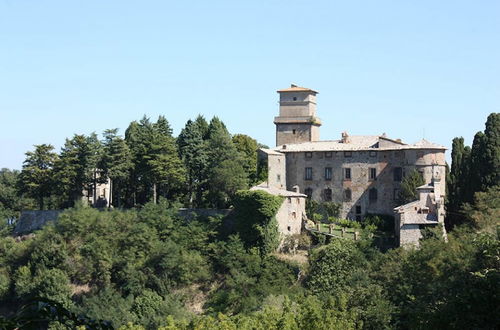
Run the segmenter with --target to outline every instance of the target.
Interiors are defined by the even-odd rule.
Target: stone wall
[[[180,208],[178,211],[178,215],[188,220],[191,220],[197,217],[224,216],[224,217],[228,215],[232,210],[230,209],[208,209],[188,208]]]
[[[306,142],[319,139],[319,128],[308,123],[295,123],[291,124],[281,124],[277,125],[276,132],[276,145],[291,144]]]
[[[409,173],[412,169],[416,168],[422,172],[426,183],[431,182],[433,170],[441,173],[441,184],[444,184],[444,166],[431,164],[438,158],[444,157],[444,152],[424,152],[424,158],[416,165],[417,150],[409,150],[337,151],[328,152],[316,151],[310,153],[302,152],[289,152],[282,150],[286,155],[286,174],[287,190],[292,190],[293,186],[298,185],[301,192],[305,192],[307,188],[312,189],[312,199],[319,201],[326,201],[325,189],[332,189],[332,201],[342,204],[341,217],[353,219],[361,219],[368,213],[374,213],[392,215],[394,207],[398,206],[396,201],[401,182],[394,179],[394,172],[396,168],[401,168],[402,173]],[[370,201],[369,192],[374,187],[377,192],[377,201]],[[312,168],[312,180],[306,180],[305,175],[306,166]],[[328,167],[332,169],[332,177],[330,181],[325,178],[325,169]],[[370,169],[375,169],[376,173],[375,181],[370,178]],[[345,170],[350,168],[351,176],[350,180],[345,178]],[[348,188],[351,192],[351,200],[346,199],[345,192]]]
[[[277,154],[268,154],[268,186],[273,187],[280,189],[286,189],[286,162],[285,155],[276,153]]]
[[[301,234],[302,222],[303,216],[305,216],[305,197],[286,197],[283,203],[276,214],[276,218],[278,223],[278,227],[280,234],[284,236],[296,234]]]
[[[58,216],[63,211],[59,210],[37,210],[35,211],[23,211],[15,226],[14,233],[16,235],[22,235],[27,234],[40,229],[50,222],[57,220]]]
[[[57,220],[58,217],[62,210],[37,210],[33,211],[23,211],[19,219],[16,224],[14,231],[14,235],[23,235],[28,234],[34,231],[39,230],[49,223]],[[181,208],[178,212],[178,216],[185,218],[186,220],[190,220],[198,216],[208,217],[209,216],[217,216],[219,215],[226,216],[233,210],[227,209],[195,209]]]
[[[420,228],[420,225],[416,224],[404,224],[404,225],[400,227],[399,234],[399,246],[405,246],[409,247],[414,246],[418,247],[419,245],[419,241],[422,236]]]

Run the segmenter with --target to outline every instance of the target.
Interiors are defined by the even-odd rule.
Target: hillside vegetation
[[[251,182],[258,181],[257,162],[249,163],[241,160],[257,145],[251,138],[231,136],[216,117],[208,124],[201,118],[189,123],[177,139],[173,138],[163,118],[154,124],[145,119],[131,124],[124,140],[110,132],[103,143],[91,137],[75,137],[67,142],[60,154],[47,157],[51,147],[36,147],[20,173],[4,169],[0,173],[0,215],[3,220],[0,230],[0,328],[71,328],[172,329],[497,329],[500,325],[500,246],[499,241],[500,197],[499,166],[490,166],[500,161],[500,114],[491,114],[480,146],[484,152],[476,152],[473,145],[470,156],[459,156],[460,143],[455,143],[448,187],[450,216],[447,221],[451,229],[445,242],[439,228],[425,230],[419,249],[392,249],[382,252],[368,234],[358,241],[307,234],[298,237],[300,259],[273,253],[279,242],[275,214],[282,199],[263,192],[245,190]],[[88,184],[86,174],[99,163],[106,174],[114,177],[115,208],[98,210],[75,202],[81,197],[77,185]],[[29,208],[52,208],[69,206],[55,222],[29,236],[13,237],[11,233],[19,210]],[[234,207],[230,218],[197,216],[179,217],[179,206]],[[481,184],[471,185],[469,180],[473,164],[482,164],[479,170]],[[119,161],[110,150],[129,152],[130,162]],[[105,149],[86,150],[85,143],[94,143]],[[45,167],[32,160],[41,158],[54,165]],[[194,147],[209,144],[205,155]]]

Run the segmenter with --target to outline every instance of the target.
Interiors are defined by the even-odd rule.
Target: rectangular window
[[[324,190],[324,200],[327,201],[332,201],[332,190],[328,188]]]
[[[277,174],[277,182],[280,182],[280,174]]]
[[[393,171],[393,175],[394,181],[400,182],[401,181],[402,181],[403,172],[401,167],[395,167]]]
[[[306,188],[304,192],[307,197],[307,198],[311,198],[313,193],[313,192],[312,188]]]
[[[344,200],[347,201],[351,201],[352,197],[352,193],[350,189],[346,189],[344,192]]]
[[[349,168],[344,168],[344,179],[347,180],[351,180],[351,169]]]
[[[312,152],[305,152],[305,158],[312,158]]]
[[[369,179],[372,180],[376,180],[377,176],[377,173],[376,168],[370,168],[369,171]]]
[[[332,156],[332,152],[325,152],[325,158],[331,158]]]
[[[393,194],[393,200],[397,200],[399,197],[399,189],[394,189]]]
[[[348,158],[351,157],[352,157],[352,152],[350,151],[344,151],[344,157]]]
[[[378,192],[376,188],[373,188],[369,190],[369,199],[370,203],[373,203],[377,201],[378,197]]]
[[[326,167],[325,170],[325,180],[329,180],[328,181],[332,180],[332,168],[330,167]]]
[[[306,167],[305,170],[305,180],[312,180],[313,175],[312,170],[312,168],[310,167]]]
[[[356,210],[355,208],[356,211],[356,214],[361,214],[361,206],[357,205],[359,206],[356,206]]]

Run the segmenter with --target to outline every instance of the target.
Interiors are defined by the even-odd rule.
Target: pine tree
[[[23,168],[20,174],[19,179],[20,190],[28,196],[37,200],[39,209],[44,210],[44,200],[52,195],[53,189],[53,167],[58,157],[54,150],[53,146],[49,144],[43,144],[41,145],[35,145],[35,150],[26,153],[26,158],[23,164]]]
[[[102,143],[103,145],[103,153],[98,167],[103,171],[102,176],[110,178],[111,190],[110,205],[121,206],[121,198],[124,194],[124,187],[130,175],[133,164],[131,151],[123,138],[117,135],[118,129],[108,129],[103,133],[104,139]]]
[[[153,186],[153,200],[156,204],[158,189],[161,196],[168,198],[172,198],[175,192],[182,192],[184,187],[186,174],[184,165],[179,157],[175,141],[172,135],[172,131],[168,122],[165,117],[160,116],[157,121],[153,126],[153,128],[147,164],[150,179]]]
[[[71,139],[67,139],[61,151],[59,159],[54,163],[54,176],[58,186],[60,194],[63,200],[62,207],[72,206],[74,202],[82,197],[82,193],[84,189],[94,189],[98,179],[96,175],[96,171],[101,152],[101,144],[94,133],[89,136],[81,135],[76,135]]]
[[[148,168],[147,164],[150,141],[150,137],[152,136],[152,124],[147,116],[144,116],[139,122],[135,121],[131,122],[125,133],[125,140],[131,152],[132,156],[133,167],[128,185],[129,187],[127,194],[128,206],[135,206],[138,204],[143,204],[148,201],[149,185],[147,180]]]
[[[208,136],[209,158],[209,171],[208,175],[209,189],[208,200],[212,207],[227,207],[231,198],[233,197],[237,190],[248,188],[248,179],[243,165],[244,160],[236,149],[230,135],[222,121],[215,117],[209,123]]]
[[[203,192],[206,187],[207,175],[208,155],[207,144],[203,137],[206,133],[204,131],[202,121],[204,121],[203,117],[198,117],[198,122],[188,121],[177,138],[177,143],[179,150],[180,156],[183,161],[187,171],[188,189],[188,202],[190,207],[196,206],[198,207],[202,205],[202,200]]]
[[[172,131],[168,122],[165,117],[159,116],[157,123],[151,123],[149,119],[144,116],[140,121],[131,123],[126,132],[126,140],[132,152],[134,167],[131,178],[135,188],[132,193],[134,201],[133,204],[140,203],[144,203],[150,200],[157,201],[159,195],[169,198],[173,197],[174,192],[180,192],[184,189],[185,175],[185,169],[179,157],[174,138],[172,136]]]

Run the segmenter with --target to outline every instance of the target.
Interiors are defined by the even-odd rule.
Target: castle
[[[433,226],[444,223],[445,167],[445,147],[424,140],[411,144],[404,143],[399,139],[391,139],[384,134],[377,136],[352,136],[344,132],[339,140],[320,141],[320,131],[321,121],[316,115],[316,99],[317,91],[292,84],[290,88],[278,90],[279,98],[279,116],[274,118],[276,129],[276,147],[271,149],[259,149],[260,155],[268,161],[268,181],[253,189],[263,189],[275,194],[297,199],[300,206],[300,198],[306,196],[317,201],[335,202],[341,204],[341,217],[361,221],[368,214],[395,215],[395,232],[399,245],[416,244],[421,236],[420,230],[425,226]],[[413,169],[417,169],[427,184],[418,188],[419,200],[399,207],[396,203],[402,179]],[[295,213],[304,211],[302,209],[292,210],[295,214],[278,219],[282,234],[297,233],[297,223],[303,220]]]

